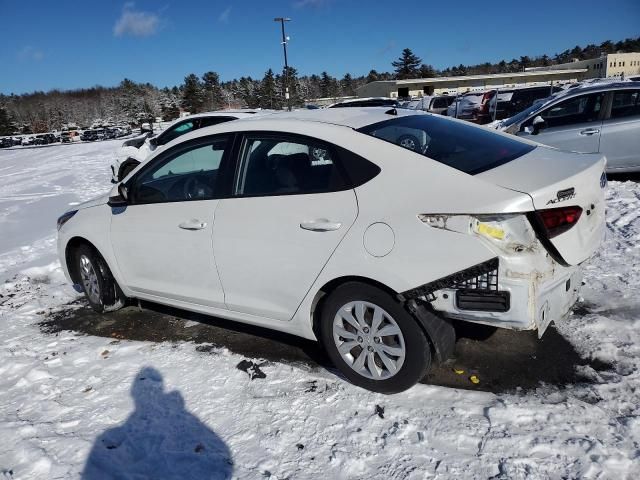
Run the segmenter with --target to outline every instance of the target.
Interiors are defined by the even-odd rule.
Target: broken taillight
[[[567,207],[563,207],[541,210],[537,211],[536,214],[544,227],[546,236],[548,238],[553,238],[569,230],[578,222],[582,212],[582,208],[575,206],[571,206]]]

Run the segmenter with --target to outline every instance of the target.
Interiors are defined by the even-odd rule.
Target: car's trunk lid
[[[541,146],[523,156],[499,167],[479,174],[478,177],[509,189],[528,194],[532,199],[536,211],[577,206],[581,208],[582,212],[576,224],[566,231],[552,238],[541,238],[553,255],[562,257],[558,260],[570,265],[576,265],[591,257],[602,241],[605,229],[605,209],[604,190],[606,183],[604,172],[606,161],[604,156],[597,154],[578,154]],[[538,236],[545,237],[538,224]],[[532,217],[532,223],[536,224],[536,217]]]

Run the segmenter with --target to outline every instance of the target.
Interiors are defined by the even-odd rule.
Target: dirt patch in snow
[[[125,340],[160,342],[194,342],[195,350],[202,354],[214,356],[221,347],[244,356],[248,365],[259,365],[261,360],[302,365],[306,368],[325,368],[337,373],[317,343],[286,334],[221,319],[145,302],[142,309],[130,307],[105,315],[96,314],[82,299],[66,308],[48,315],[39,325],[45,333],[54,334],[61,331],[75,331],[83,334]],[[421,383],[497,393],[536,389],[545,383],[560,386],[593,381],[580,373],[588,366],[597,371],[611,370],[612,366],[599,361],[590,361],[581,357],[574,348],[552,325],[541,339],[537,339],[537,332],[519,332],[460,322],[457,327],[458,340],[454,357],[444,364],[434,367]]]

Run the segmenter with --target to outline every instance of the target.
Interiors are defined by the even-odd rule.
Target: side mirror
[[[129,195],[128,188],[122,182],[114,186],[110,193],[109,199],[107,203],[110,207],[126,207],[128,204],[128,199]]]
[[[153,137],[149,139],[149,143],[152,147],[156,148],[158,144],[157,137]]]

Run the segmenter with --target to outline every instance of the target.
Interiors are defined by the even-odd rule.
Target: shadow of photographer
[[[224,441],[194,415],[186,410],[182,396],[178,391],[165,392],[162,375],[155,368],[145,367],[136,375],[130,391],[135,403],[135,409],[124,424],[106,431],[97,438],[88,457],[81,479],[87,480],[132,478],[175,479],[195,478],[202,479],[227,479],[231,477],[233,464],[230,451]]]

